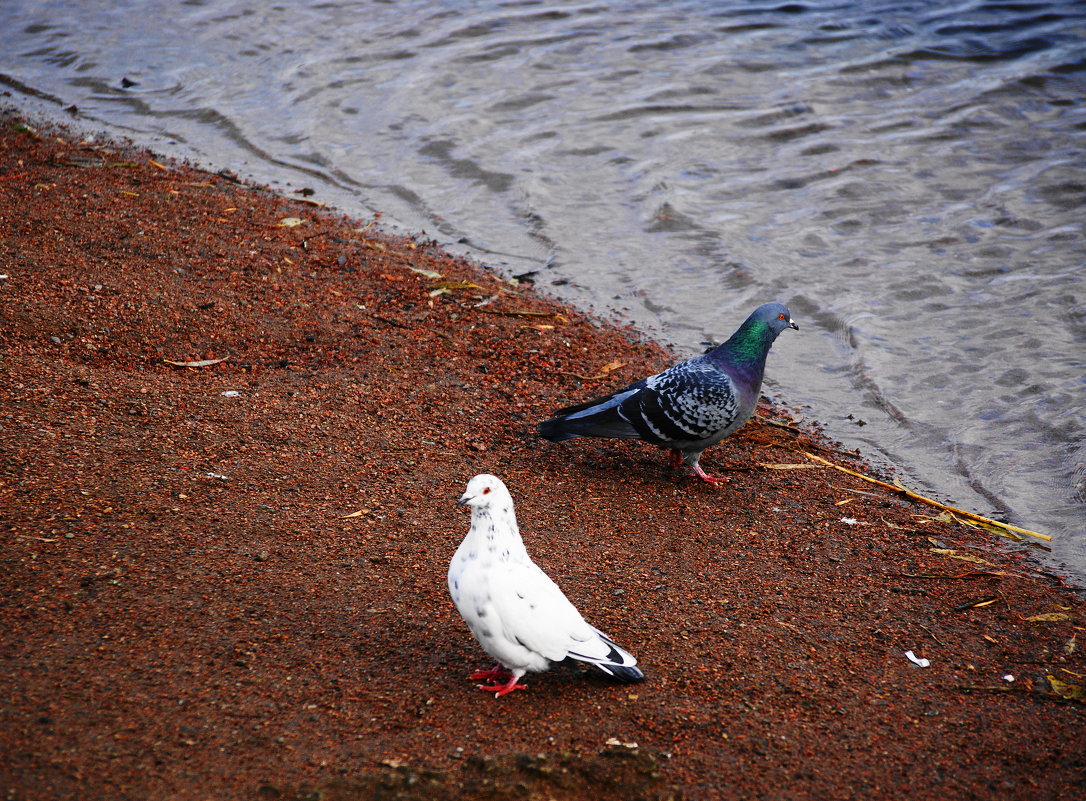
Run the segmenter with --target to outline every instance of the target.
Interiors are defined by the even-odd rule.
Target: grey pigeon
[[[638,439],[670,449],[670,467],[685,463],[697,476],[714,485],[726,479],[707,475],[699,465],[701,453],[742,426],[753,414],[758,400],[768,352],[779,333],[788,328],[799,329],[782,303],[770,303],[758,307],[726,342],[711,350],[600,398],[558,410],[556,416],[537,424],[540,435],[554,443],[581,436]]]
[[[485,651],[499,662],[495,667],[474,672],[469,678],[489,681],[478,687],[499,697],[525,686],[518,681],[527,671],[544,672],[551,664],[568,658],[591,664],[616,679],[628,682],[643,681],[644,675],[636,666],[636,659],[587,622],[560,589],[529,557],[518,530],[512,499],[504,483],[494,475],[482,474],[472,478],[457,505],[472,507],[472,517],[469,531],[449,564],[448,585],[454,604]]]

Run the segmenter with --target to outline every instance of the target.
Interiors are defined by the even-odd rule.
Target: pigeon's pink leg
[[[496,680],[506,674],[511,673],[500,664],[495,664],[492,668],[486,669],[475,670],[468,678],[474,680],[486,680],[491,681]]]
[[[509,679],[505,684],[483,685],[478,685],[478,689],[489,692],[495,692],[496,697],[500,697],[518,689],[527,689],[526,685],[518,683],[516,675],[511,675]]]
[[[722,476],[711,476],[703,471],[699,464],[695,463],[691,466],[695,474],[711,485],[716,486],[728,482],[729,478]]]
[[[669,469],[677,469],[683,463],[683,456],[682,451],[675,449],[669,449]]]

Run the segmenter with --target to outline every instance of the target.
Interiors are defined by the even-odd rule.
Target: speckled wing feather
[[[703,356],[684,362],[646,380],[644,388],[626,397],[619,406],[619,414],[636,429],[640,438],[648,442],[675,447],[676,443],[695,442],[726,435],[740,420],[741,404],[733,379]]]

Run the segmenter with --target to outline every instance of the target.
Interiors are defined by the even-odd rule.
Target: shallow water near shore
[[[894,468],[915,490],[1055,536],[1049,561],[1086,578],[1086,303],[1083,299],[1086,97],[1086,8],[1073,2],[629,3],[326,3],[305,9],[242,2],[50,3],[5,3],[0,70],[9,91],[56,114],[74,104],[85,124],[283,188],[312,187],[317,198],[352,213],[383,212],[385,222],[426,234],[605,316],[617,313],[689,355],[727,337],[754,305],[773,298],[788,303],[802,331],[785,333],[770,356],[767,390],[825,425],[831,436]]]

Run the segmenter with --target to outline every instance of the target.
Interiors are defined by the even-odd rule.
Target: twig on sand
[[[1046,541],[1051,541],[1052,537],[988,518],[950,506],[918,494],[899,484],[892,484],[878,480],[836,464],[806,451],[802,452],[809,458],[832,468],[920,502],[985,525],[1029,536]]]

